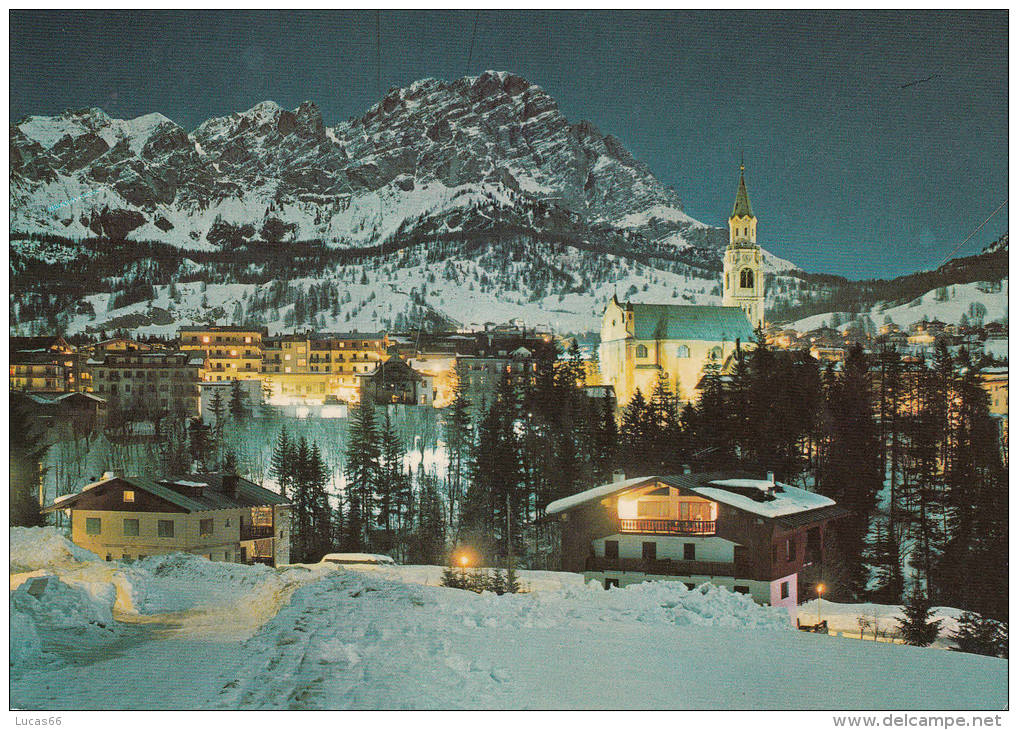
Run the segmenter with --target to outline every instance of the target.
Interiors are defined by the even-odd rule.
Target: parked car
[[[395,561],[390,556],[377,554],[357,553],[332,553],[324,556],[320,562],[325,563],[344,565],[395,565]]]

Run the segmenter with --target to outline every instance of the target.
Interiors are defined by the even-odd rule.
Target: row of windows
[[[142,371],[135,371],[134,376],[130,370],[108,370],[100,369],[95,371],[95,379],[106,379],[107,377],[112,380],[127,379],[147,379],[151,380],[172,378],[173,379],[187,379],[189,375],[189,371],[179,369],[169,370],[165,369]]]
[[[657,543],[652,541],[642,542],[642,559],[647,560],[657,560]],[[619,559],[619,544],[617,540],[605,540],[604,547],[605,559]],[[696,561],[696,543],[683,543],[683,560],[690,561]]]
[[[190,394],[197,395],[197,388],[186,385],[175,384],[171,391],[178,396]],[[148,385],[147,388],[143,385],[137,385],[133,393],[142,393],[146,392],[153,393],[157,392],[155,385]],[[118,384],[112,382],[108,387],[108,392],[112,394],[119,393]],[[107,392],[107,386],[101,383],[96,386],[97,392],[102,393]],[[167,384],[161,384],[158,389],[159,392],[167,392],[171,390]],[[123,384],[123,393],[132,393],[131,384]]]
[[[122,533],[123,536],[134,537],[140,536],[140,522],[138,518],[123,518]],[[174,520],[158,520],[157,525],[157,536],[161,538],[173,538],[175,533]],[[86,534],[95,536],[102,534],[102,518],[98,517],[87,517],[85,527]]]
[[[679,345],[676,349],[676,357],[681,359],[690,358],[690,350],[688,346],[684,345]],[[648,358],[649,352],[647,346],[641,344],[636,346],[636,358]],[[708,351],[708,357],[712,360],[718,360],[722,355],[722,348],[717,346]]]
[[[136,518],[122,518],[122,535],[126,537],[140,537],[140,520]],[[175,534],[175,524],[173,520],[157,520],[157,536],[161,538],[173,538]],[[102,531],[102,518],[96,517],[86,517],[86,535],[100,535]],[[199,536],[204,537],[212,536],[214,531],[214,518],[199,520]],[[134,493],[130,491],[124,491],[124,502],[134,502]],[[230,527],[230,520],[228,517],[225,521],[225,527]]]

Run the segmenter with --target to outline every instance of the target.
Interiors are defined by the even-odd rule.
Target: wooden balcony
[[[645,560],[641,559],[590,557],[586,558],[585,571],[601,571],[636,572],[654,575],[687,576],[718,576],[747,577],[750,573],[750,566],[739,563],[730,563],[703,561],[687,561],[664,559]]]
[[[716,521],[692,520],[679,520],[645,519],[618,519],[618,529],[620,533],[633,533],[702,536],[716,534]]]
[[[240,529],[240,539],[243,541],[258,539],[269,538],[273,538],[273,527],[269,525],[263,526],[258,526],[247,524],[243,524]]]

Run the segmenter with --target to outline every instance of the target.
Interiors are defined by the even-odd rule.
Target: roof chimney
[[[624,481],[626,478],[625,472],[621,470],[617,470],[612,472],[612,483],[617,482]]]
[[[239,476],[236,474],[224,474],[222,478],[222,488],[225,495],[236,500]]]

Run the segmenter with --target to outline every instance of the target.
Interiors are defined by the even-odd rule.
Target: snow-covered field
[[[818,610],[817,599],[800,604],[798,614],[801,624],[815,624],[820,619],[827,621],[830,633],[870,641],[900,641],[899,619],[904,619],[902,606],[870,603],[843,604],[822,600]],[[963,612],[959,609],[948,607],[931,607],[932,618],[941,621],[939,636],[932,646],[943,649],[953,648],[957,644],[950,638],[958,629],[958,621]]]
[[[130,564],[108,563],[72,547],[52,527],[11,531],[11,706],[26,709],[304,709],[377,708],[938,709],[1001,709],[1007,701],[1007,661],[965,654],[805,634],[788,627],[785,613],[716,587],[688,591],[680,582],[650,583],[605,591],[574,574],[521,571],[529,593],[499,596],[439,587],[441,568],[434,566],[286,566],[278,569],[213,563],[192,555],[157,556]],[[40,592],[36,580],[49,579]]]

